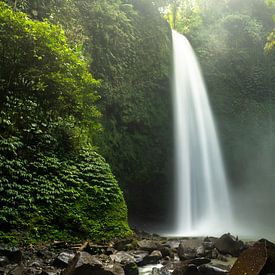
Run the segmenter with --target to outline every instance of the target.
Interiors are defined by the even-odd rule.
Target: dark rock
[[[189,239],[191,240],[185,240],[180,242],[177,252],[178,252],[178,257],[179,255],[180,260],[184,260],[196,258],[197,256],[197,248],[201,245],[201,241],[199,240],[193,239]]]
[[[170,248],[166,246],[161,246],[159,249],[160,253],[161,251],[162,257],[167,257],[167,256],[171,258],[173,258],[173,256],[174,256],[172,251],[171,248]]]
[[[196,255],[200,257],[204,257],[206,254],[206,253],[205,249],[203,245],[199,246],[196,250]]]
[[[8,271],[7,275],[24,275],[24,267],[21,265],[19,265],[13,268],[9,271]]]
[[[138,266],[137,266],[135,257],[124,251],[120,251],[110,256],[110,257],[113,261],[121,264],[123,268],[126,275],[138,275]]]
[[[105,252],[106,255],[112,255],[116,253],[116,249],[112,248],[113,247],[108,247]]]
[[[211,261],[210,259],[206,258],[194,258],[196,259],[187,260],[183,261],[183,264],[188,264],[188,265],[192,264],[193,265],[198,266],[210,263]]]
[[[223,254],[229,254],[233,256],[238,257],[245,247],[243,242],[238,240],[238,239],[228,233],[221,236],[214,244],[215,248],[217,248],[218,251]]]
[[[104,267],[98,275],[125,275],[123,268],[118,264],[114,264]],[[81,275],[85,275],[83,274],[81,273]]]
[[[143,260],[149,253],[146,251],[136,250],[138,251],[134,251],[130,254],[134,256],[135,262],[138,266],[142,266],[143,262]]]
[[[138,247],[142,250],[147,251],[150,253],[154,251],[154,250],[158,250],[158,249],[160,246],[159,242],[154,240],[147,240],[145,239],[137,242]]]
[[[149,255],[145,256],[141,262],[139,262],[139,266],[142,266],[150,264],[157,264],[162,257],[162,255],[160,251],[156,250],[154,251]]]
[[[112,255],[110,255],[110,258],[115,262],[123,264],[121,265],[131,262],[135,262],[135,257],[126,252],[122,251],[120,251]]]
[[[131,238],[129,238],[127,239],[120,240],[116,242],[115,243],[113,247],[117,250],[122,251],[127,251],[131,250],[136,249],[137,245],[137,241]]]
[[[20,263],[22,260],[22,253],[20,249],[15,247],[11,248],[9,248],[3,247],[1,245],[0,250],[0,256],[6,256],[9,260],[10,261],[16,263]]]
[[[178,247],[180,243],[180,241],[178,240],[169,240],[163,245],[168,247],[170,248],[173,249],[179,248]]]
[[[198,268],[201,273],[201,274],[206,275],[228,275],[229,273],[228,271],[211,265],[209,265],[205,264],[207,265],[202,265]],[[239,275],[241,275],[240,273]]]
[[[139,273],[137,264],[133,262],[128,262],[130,263],[126,263],[123,267],[125,274],[126,275],[138,275]]]
[[[5,256],[0,256],[0,267],[3,267],[9,264],[9,259]]]
[[[252,247],[250,247],[244,251],[242,253],[233,266],[229,274],[232,275],[246,274],[253,275],[264,274],[275,273],[275,245],[267,240],[263,239],[254,244]]]
[[[81,251],[83,252],[78,252],[75,256],[70,262],[66,269],[62,274],[63,275],[87,275],[94,274],[99,275],[104,274],[103,271],[103,265],[101,261],[99,261],[97,257],[93,255],[93,256],[88,253],[89,252]]]
[[[198,270],[197,266],[193,265],[183,265],[179,268],[176,268],[172,273],[172,275],[201,275],[200,271]]]
[[[72,252],[61,252],[53,262],[53,266],[60,268],[66,268],[71,260],[75,257],[75,254]]]

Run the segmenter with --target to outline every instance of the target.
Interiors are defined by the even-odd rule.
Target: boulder
[[[235,257],[238,257],[240,254],[245,248],[245,246],[243,242],[238,240],[238,238],[236,238],[229,233],[223,235],[214,243],[214,247],[217,248],[218,251],[223,254],[229,254]]]
[[[198,268],[201,273],[201,274],[206,275],[227,275],[230,273],[226,270],[222,269],[221,268],[206,264],[207,265],[202,265]]]
[[[152,251],[152,253],[144,257],[143,259],[139,264],[139,266],[142,266],[150,264],[157,264],[162,257],[162,255],[160,251],[156,250]]]
[[[140,250],[148,251],[150,253],[154,251],[154,250],[158,250],[160,246],[159,242],[154,240],[150,240],[144,239],[142,240],[137,242],[137,244]]]
[[[206,258],[194,258],[196,259],[192,259],[183,261],[183,264],[188,264],[188,265],[192,264],[193,265],[198,266],[210,263],[211,261],[210,259]]]
[[[230,271],[230,275],[248,274],[250,275],[267,274],[271,274],[275,273],[275,244],[264,239],[257,242],[251,247],[242,252],[240,256],[235,263]]]
[[[126,238],[128,239],[124,239],[116,241],[114,245],[113,246],[116,250],[121,251],[127,251],[135,249],[137,246],[137,241],[135,239],[131,238]]]
[[[15,247],[9,248],[2,246],[0,246],[0,256],[6,256],[9,260],[10,261],[14,263],[20,263],[22,260],[22,253],[20,249]]]
[[[197,256],[197,248],[201,245],[201,241],[197,239],[187,239],[189,240],[185,240],[181,241],[179,245],[177,250],[180,260],[184,260],[196,258]]]
[[[120,251],[112,255],[110,255],[111,260],[118,263],[121,263],[122,265],[130,262],[135,262],[135,257],[132,255],[128,253],[123,251]]]
[[[75,256],[70,262],[68,266],[64,272],[63,271],[62,275],[92,275],[90,274],[99,275],[125,275],[123,268],[119,264],[115,263],[104,266],[102,262],[98,259],[98,257],[94,255],[90,255],[90,254],[84,251],[80,252],[78,252]]]
[[[137,264],[133,262],[128,262],[130,263],[126,263],[123,267],[125,274],[126,275],[138,275],[139,273]]]
[[[162,257],[168,257],[173,258],[173,256],[174,256],[172,251],[171,248],[170,248],[167,246],[164,245],[159,248],[160,253],[161,251]]]
[[[134,259],[135,259],[135,263],[139,266],[142,266],[143,264],[143,259],[150,254],[146,251],[136,250],[138,251],[134,251],[130,254],[133,255]]]
[[[125,275],[138,275],[138,267],[136,263],[136,260],[134,256],[129,254],[129,253],[122,251],[120,251],[110,256],[113,262],[120,263],[124,269]]]
[[[175,269],[172,273],[172,275],[201,275],[201,274],[196,265],[182,265],[182,266]]]
[[[17,266],[8,271],[7,275],[25,275],[24,272],[24,267],[21,265],[17,265]]]
[[[69,252],[61,252],[53,262],[53,266],[60,268],[66,268],[71,260],[75,257],[75,254],[73,252],[67,251]]]
[[[0,256],[0,267],[3,267],[9,264],[9,259],[5,256]]]
[[[101,272],[98,273],[98,275],[125,275],[125,273],[122,267],[118,264],[112,264],[102,268]],[[85,275],[83,274],[81,272],[81,275]],[[96,272],[95,275],[97,275]],[[78,274],[79,275],[80,275],[80,273]]]

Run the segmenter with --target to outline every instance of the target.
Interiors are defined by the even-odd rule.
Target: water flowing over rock
[[[173,234],[179,236],[217,234],[230,230],[232,226],[229,195],[222,157],[214,122],[205,86],[196,57],[191,46],[186,38],[173,30],[174,73],[174,106],[176,167],[175,171],[176,185],[176,218],[177,224]]]

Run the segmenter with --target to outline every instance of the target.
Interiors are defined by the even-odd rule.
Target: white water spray
[[[216,131],[212,113],[210,107],[204,82],[195,54],[190,44],[186,38],[173,30],[174,77],[174,103],[176,171],[176,220],[177,222],[175,231],[173,235],[183,236],[212,234],[213,235],[228,232],[232,229],[232,223],[229,196],[223,162]]]

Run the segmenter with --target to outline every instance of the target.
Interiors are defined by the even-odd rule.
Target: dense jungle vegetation
[[[274,1],[252,0],[155,0],[63,0],[0,0],[0,193],[0,238],[8,240],[21,238],[28,242],[42,240],[79,238],[106,239],[131,235],[127,217],[128,210],[131,224],[143,227],[148,225],[171,223],[170,205],[173,200],[173,116],[171,100],[172,51],[171,27],[184,34],[189,38],[199,57],[216,117],[230,180],[237,186],[244,183],[257,184],[261,179],[271,184],[275,176],[271,166],[275,155],[274,137],[275,93],[275,62]]]
[[[149,1],[77,1],[0,1],[1,95],[1,139],[0,220],[3,239],[9,231],[17,238],[21,237],[28,241],[52,238],[68,238],[73,237],[105,239],[125,236],[131,233],[127,221],[127,208],[118,183],[124,192],[131,216],[141,211],[148,212],[147,207],[153,207],[157,212],[163,205],[163,196],[153,202],[152,197],[155,189],[165,189],[168,184],[165,168],[171,157],[171,124],[169,83],[171,42],[169,26],[161,17],[156,6]]]

